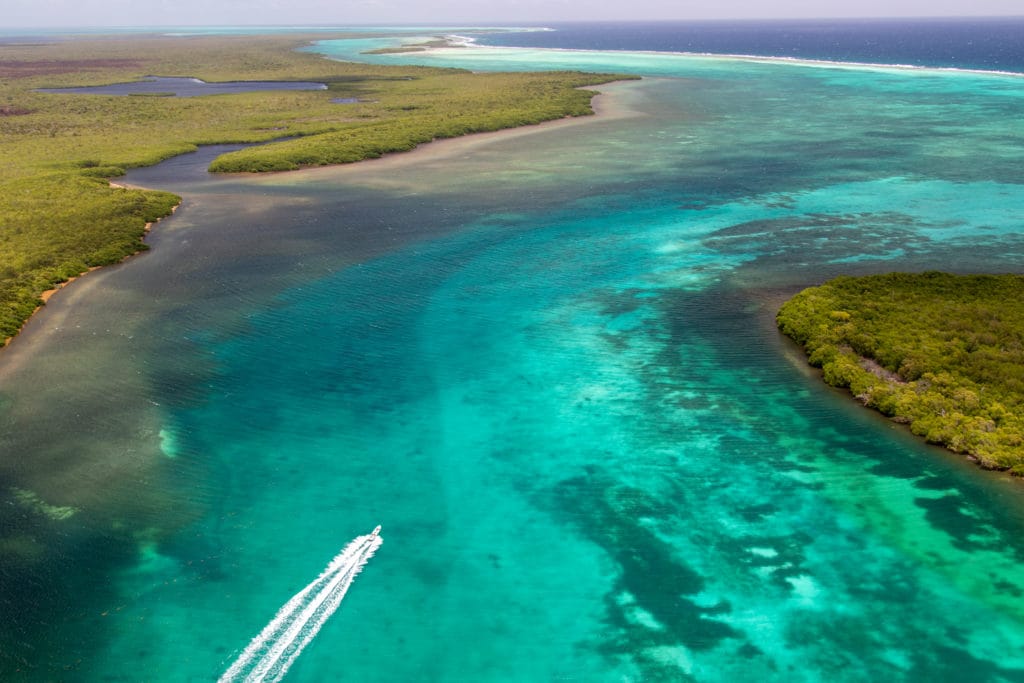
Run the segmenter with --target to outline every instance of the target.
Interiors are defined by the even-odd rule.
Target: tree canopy
[[[1009,470],[1024,476],[1024,275],[954,275],[935,271],[918,274],[898,273],[860,277],[841,277],[803,291],[783,305],[777,316],[778,329],[804,347],[811,364],[822,368],[825,381],[834,386],[847,388],[858,400],[901,422],[908,423],[911,430],[929,441],[975,458],[983,467]]]

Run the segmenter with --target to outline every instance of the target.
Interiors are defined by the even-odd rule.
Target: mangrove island
[[[860,277],[841,277],[803,291],[783,305],[776,318],[780,330],[805,348],[810,364],[821,368],[827,384],[848,389],[859,401],[909,426],[913,433],[974,459],[983,467],[1024,475],[1024,275],[953,275],[936,271],[918,274],[898,273]]]

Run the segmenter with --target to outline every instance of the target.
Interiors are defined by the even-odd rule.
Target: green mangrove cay
[[[215,160],[210,170],[218,172],[282,171],[308,166],[348,163],[410,149],[432,140],[591,114],[590,100],[595,93],[579,88],[618,80],[618,76],[574,72],[478,74],[452,69],[379,66],[331,61],[296,49],[315,39],[338,35],[279,36],[120,37],[0,43],[0,196],[0,340],[9,341],[43,300],[42,294],[93,267],[115,263],[146,248],[142,240],[148,223],[168,215],[180,200],[170,193],[112,187],[109,182],[129,168],[149,165],[207,144],[276,142],[227,154]],[[182,98],[42,93],[39,89],[131,82],[148,76],[188,76],[211,82],[267,80],[319,82],[327,86],[325,90],[255,92]]]
[[[981,466],[1024,475],[1024,275],[957,275],[935,272],[917,274],[895,273],[862,277],[841,277],[805,290],[784,304],[776,317],[780,330],[805,348],[810,363],[821,368],[826,383],[848,389],[860,401],[901,422],[928,441],[974,458]]]

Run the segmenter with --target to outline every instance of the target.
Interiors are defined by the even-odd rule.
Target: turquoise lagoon
[[[789,294],[835,275],[939,268],[960,272],[1019,272],[1024,241],[1024,79],[1012,76],[645,54],[474,48],[372,59],[489,68],[586,68],[643,74],[645,80],[606,86],[603,118],[443,145],[395,160],[261,177],[206,177],[210,150],[135,173],[129,181],[182,193],[183,208],[152,233],[152,252],[86,278],[53,300],[0,359],[0,504],[4,611],[0,671],[10,680],[213,681],[290,596],[310,581],[349,539],[382,523],[385,542],[336,613],[288,675],[292,681],[1024,681],[1024,490],[1018,482],[932,448],[825,386],[773,327],[775,309]],[[318,46],[337,57],[352,57],[350,43]]]

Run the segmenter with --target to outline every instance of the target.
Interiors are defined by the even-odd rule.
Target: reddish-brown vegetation
[[[17,116],[32,113],[32,110],[27,109],[10,105],[0,105],[0,117],[9,116]]]

